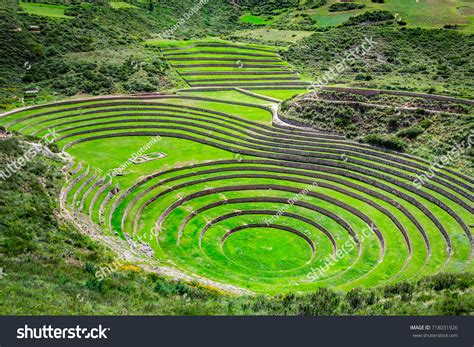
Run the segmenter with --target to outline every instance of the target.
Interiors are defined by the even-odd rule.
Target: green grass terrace
[[[430,181],[419,189],[412,183],[416,176],[428,170],[430,164],[422,159],[354,142],[335,134],[316,130],[283,126],[272,122],[275,104],[272,100],[234,91],[230,92],[195,93],[145,96],[117,96],[62,102],[19,110],[0,116],[0,124],[10,130],[41,137],[53,129],[59,134],[55,143],[75,159],[66,166],[68,177],[62,196],[65,205],[78,218],[84,218],[101,226],[104,235],[133,240],[142,247],[152,250],[150,259],[189,275],[262,293],[305,292],[323,286],[346,290],[359,286],[372,287],[404,280],[409,281],[440,272],[472,271],[473,184],[474,180],[449,169],[440,170]],[[278,83],[263,79],[266,71],[291,72],[290,68],[280,61],[276,52],[266,47],[193,43],[187,46],[163,48],[163,52],[181,73],[200,72],[196,75],[184,75],[190,85],[241,83],[232,79],[249,77],[248,70],[258,70],[258,83]],[[244,63],[280,67],[222,70],[222,66],[212,66],[208,71],[197,65],[220,63],[232,65],[234,57],[261,61]],[[215,75],[208,72],[242,72],[236,75]],[[133,155],[142,148],[146,148],[140,156]],[[179,57],[198,58],[183,61]],[[206,81],[217,77],[223,81]],[[223,60],[209,60],[210,56]]]

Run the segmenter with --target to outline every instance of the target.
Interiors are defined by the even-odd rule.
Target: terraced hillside
[[[262,293],[275,293],[313,290],[317,287],[327,286],[345,290],[360,286],[367,287],[415,279],[442,271],[449,272],[472,271],[473,179],[443,168],[425,185],[417,188],[412,181],[430,169],[430,163],[418,158],[350,141],[341,136],[317,130],[285,126],[275,120],[276,101],[238,89],[234,90],[169,95],[119,96],[70,101],[14,111],[0,117],[0,124],[11,130],[42,137],[53,130],[58,134],[56,144],[75,159],[66,166],[69,178],[62,195],[64,205],[73,212],[77,220],[89,220],[101,226],[105,235],[117,235],[136,244],[156,267],[171,268],[196,279]],[[270,89],[274,87],[289,90],[296,85],[283,85],[278,73],[289,71],[275,53],[252,46],[219,47],[210,43],[162,50],[192,87],[204,85]],[[268,61],[236,67],[232,60],[236,57]],[[233,80],[256,75],[256,82]],[[264,80],[265,76],[276,76],[277,80]],[[208,60],[211,55],[220,60]]]
[[[305,88],[309,83],[301,81],[296,72],[291,69],[286,62],[279,57],[275,48],[258,45],[249,45],[231,44],[217,41],[215,42],[195,42],[186,46],[177,46],[165,47],[161,49],[164,55],[178,71],[188,84],[192,87],[244,87],[248,89],[260,89],[269,87],[278,89]]]

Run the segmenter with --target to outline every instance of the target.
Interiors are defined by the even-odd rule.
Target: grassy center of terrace
[[[311,259],[311,250],[306,241],[294,234],[277,229],[267,228],[254,228],[242,230],[231,235],[225,242],[223,246],[223,252],[230,260],[239,265],[257,271],[281,271],[293,269],[303,265]]]

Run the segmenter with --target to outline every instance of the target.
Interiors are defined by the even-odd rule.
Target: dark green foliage
[[[26,73],[23,78],[24,83],[40,83],[45,80],[49,86],[60,93],[66,95],[71,95],[82,93],[99,94],[97,93],[109,94],[115,91],[126,90],[129,92],[150,91],[155,91],[167,83],[168,78],[166,72],[169,66],[167,62],[158,57],[153,57],[150,53],[150,58],[136,57],[130,57],[124,60],[122,64],[110,64],[106,60],[93,62],[75,60],[68,58],[49,58],[32,66]],[[140,76],[138,80],[131,82],[135,75]]]
[[[446,294],[444,297],[436,306],[437,311],[440,312],[440,315],[456,316],[465,315],[472,315],[474,308],[474,296],[469,294],[465,295],[460,295],[457,293],[452,294]]]
[[[436,291],[449,290],[453,290],[458,289],[463,290],[468,289],[472,279],[469,279],[465,274],[464,276],[445,273],[441,273],[436,275],[424,278],[421,282],[424,286]]]
[[[360,73],[356,75],[355,76],[355,80],[360,81],[369,81],[373,79],[374,78],[370,75],[372,74],[364,73]]]
[[[0,154],[1,152],[4,156],[11,157],[16,157],[22,155],[24,152],[20,145],[19,141],[15,138],[14,137],[10,137],[2,140],[0,140]]]
[[[341,300],[341,297],[336,293],[328,289],[324,288],[319,288],[315,293],[307,295],[304,302],[300,303],[298,307],[298,314],[301,315],[313,316],[320,315],[333,315],[338,313],[337,310]]]
[[[445,29],[457,29],[460,27],[456,24],[446,24],[442,27]]]
[[[346,299],[349,304],[354,310],[358,310],[368,306],[373,305],[376,301],[376,294],[372,291],[367,291],[360,288],[356,288],[349,291],[346,295]]]
[[[392,150],[403,152],[405,148],[405,143],[396,137],[388,135],[378,134],[369,134],[362,139],[362,142],[370,144],[376,146]]]
[[[387,121],[388,129],[392,131],[396,129],[400,126],[402,119],[403,121],[403,117],[400,113],[393,115],[392,115],[388,117],[388,123]]]
[[[412,294],[414,289],[412,285],[407,282],[402,282],[395,284],[386,286],[384,289],[384,294],[387,298],[388,297],[395,295],[410,295]]]
[[[388,11],[372,11],[370,12],[366,12],[363,14],[352,17],[347,20],[344,24],[344,25],[349,26],[363,24],[372,23],[376,23],[390,20],[394,19],[394,16]]]
[[[286,12],[280,16],[274,22],[271,26],[273,28],[285,30],[311,30],[315,29],[316,22],[309,14],[305,13],[290,12]]]
[[[307,0],[298,6],[298,9],[302,10],[319,8],[320,7],[326,4],[328,2],[325,0]]]
[[[260,0],[241,0],[240,4],[244,9],[249,10],[252,14],[259,15],[268,15],[281,13],[286,10],[290,8],[296,8],[299,4],[299,0],[268,0],[264,1]]]
[[[172,87],[169,69],[153,49],[144,47],[143,40],[150,38],[150,33],[160,33],[170,28],[177,19],[196,5],[193,0],[175,0],[164,2],[135,2],[138,9],[128,10],[116,10],[107,5],[95,2],[88,5],[69,5],[65,12],[72,19],[62,20],[23,13],[19,14],[18,4],[14,2],[0,5],[0,45],[3,49],[0,58],[0,110],[21,105],[20,99],[26,89],[39,88],[40,92],[38,99],[30,101],[42,102],[53,97],[57,98],[82,93],[94,94],[151,91]],[[199,37],[229,33],[238,26],[238,15],[227,0],[210,1],[201,8],[198,14],[191,16],[184,26],[180,26],[173,34],[178,37]],[[144,59],[138,71],[130,71],[127,67],[127,59],[134,54]],[[104,51],[125,51],[124,55],[118,55],[113,61],[101,60]],[[32,25],[40,27],[40,34],[34,33],[27,29]],[[140,75],[145,70],[146,76]],[[141,79],[141,83],[134,82]]]
[[[338,2],[333,4],[329,7],[329,12],[347,11],[357,9],[361,9],[365,7],[365,4],[361,4],[350,2],[346,2],[342,3]]]
[[[400,130],[397,134],[398,137],[402,137],[410,139],[414,139],[420,135],[423,134],[424,130],[422,128],[418,127],[410,127],[408,128],[407,128]]]

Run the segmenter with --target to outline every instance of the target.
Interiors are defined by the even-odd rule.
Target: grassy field
[[[366,8],[341,12],[329,12],[328,9],[337,0],[329,0],[326,5],[311,12],[310,13],[320,26],[328,26],[341,24],[351,16],[363,13],[370,10],[386,10],[398,15],[397,18],[406,22],[409,27],[436,28],[440,28],[447,24],[458,24],[465,30],[471,32],[474,30],[471,19],[473,6],[472,2],[456,0],[442,1],[437,1],[421,0],[417,1],[407,0],[387,0],[384,4],[374,3],[369,0],[360,0],[356,3],[365,4]]]
[[[406,22],[409,27],[434,28],[440,28],[447,24],[455,25],[459,25],[461,30],[468,32],[474,32],[472,20],[474,8],[472,1],[464,0],[453,0],[441,1],[421,0],[417,1],[411,0],[387,0],[383,3],[375,3],[370,0],[359,0],[354,3],[359,4],[364,4],[365,8],[343,11],[339,11],[333,12],[329,11],[331,5],[340,2],[337,0],[328,0],[325,5],[314,9],[298,9],[294,8],[282,14],[271,17],[267,17],[264,19],[260,17],[247,15],[240,19],[246,18],[245,22],[261,25],[277,26],[282,28],[294,21],[297,23],[298,18],[304,15],[308,15],[316,21],[315,27],[324,27],[340,25],[351,17],[370,11],[379,10],[385,10],[397,15],[397,19]]]
[[[138,8],[134,5],[126,2],[118,1],[110,1],[109,4],[112,8],[117,9],[135,9]]]
[[[250,40],[257,40],[260,42],[277,43],[286,44],[293,43],[302,39],[312,34],[313,33],[309,31],[287,30],[280,30],[266,27],[264,28],[250,29],[238,31],[229,36],[231,38],[239,40],[245,39]]]
[[[344,293],[322,288],[311,293],[256,297],[227,295],[207,285],[167,279],[160,275],[143,271],[139,264],[126,262],[117,267],[116,271],[102,280],[97,279],[96,272],[116,261],[117,255],[98,242],[92,240],[57,215],[59,189],[64,183],[58,158],[39,154],[27,166],[6,180],[0,180],[0,197],[2,221],[0,232],[2,239],[2,262],[3,276],[0,291],[0,313],[6,315],[92,315],[122,315],[126,314],[147,315],[467,315],[473,310],[472,275],[468,273],[458,275],[441,274],[410,283],[402,283],[363,290],[357,289]],[[0,141],[0,166],[4,167],[24,154],[25,139],[22,135],[10,137]],[[257,256],[252,248],[246,247],[245,242],[259,236],[242,231],[230,237],[236,237],[232,244],[226,242],[224,246],[227,256],[234,257],[238,263],[246,259],[240,255]],[[289,234],[270,229],[263,236],[275,236],[286,239],[285,248],[305,254],[310,252],[305,243]],[[282,244],[273,237],[259,244],[259,259],[265,256],[268,266],[283,265],[272,261],[271,252]],[[287,254],[282,254],[281,260],[288,260]],[[293,260],[305,261],[302,257]],[[249,265],[258,266],[258,261]]]
[[[68,7],[63,5],[44,4],[40,3],[34,3],[20,2],[21,9],[28,13],[36,15],[43,16],[58,18],[68,19],[73,17],[65,15],[64,12]]]
[[[262,25],[269,24],[272,22],[264,18],[257,16],[249,14],[245,14],[240,17],[240,21],[243,23],[248,23],[256,25]]]

